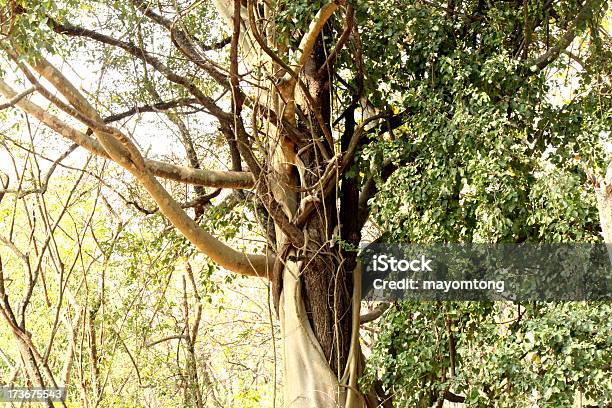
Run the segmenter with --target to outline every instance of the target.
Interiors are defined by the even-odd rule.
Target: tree
[[[540,157],[552,147],[554,164],[577,172],[577,185],[587,181],[583,168],[598,170],[604,161],[598,137],[609,125],[609,44],[600,26],[607,4],[600,0],[551,2],[507,1],[434,2],[366,1],[355,4],[342,1],[261,2],[215,0],[214,8],[228,28],[211,28],[218,18],[208,2],[164,4],[136,0],[128,2],[47,1],[35,4],[17,0],[4,2],[2,50],[17,77],[33,87],[19,92],[8,75],[0,83],[0,93],[15,106],[75,144],[126,169],[155,203],[159,211],[200,251],[222,267],[239,274],[269,280],[284,339],[285,406],[375,406],[386,398],[373,388],[360,394],[357,381],[364,367],[359,341],[360,269],[356,250],[366,230],[378,224],[382,238],[411,242],[500,240],[523,241],[550,227],[537,211],[521,206],[529,199]],[[209,231],[205,205],[213,196],[205,188],[232,189],[236,195],[248,198],[266,241],[262,254],[246,253],[232,248]],[[150,130],[143,126],[130,131],[121,122],[143,112],[162,112],[179,131],[188,167],[150,159],[137,146]],[[128,91],[110,84],[93,98],[51,61],[81,59],[85,54],[125,76]],[[208,159],[187,122],[198,115],[214,122],[225,142],[221,154],[228,170],[208,170]],[[568,104],[560,106],[547,98],[552,86],[545,75],[562,67],[578,71],[583,93],[572,95]],[[191,185],[195,196],[193,218],[165,186],[160,179]],[[103,17],[99,23],[87,17],[89,11]],[[570,46],[581,39],[577,54]]]

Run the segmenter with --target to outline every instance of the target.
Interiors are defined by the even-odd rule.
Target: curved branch
[[[444,390],[443,398],[448,401],[450,402],[459,403],[464,403],[466,398],[463,396],[455,394],[447,390],[445,392]]]
[[[364,314],[359,317],[359,323],[362,324],[368,323],[377,320],[390,306],[390,304],[385,302],[379,305],[373,310]]]
[[[331,51],[323,65],[319,69],[317,74],[322,75],[328,67],[330,67],[336,59],[338,55],[345,45],[350,35],[353,30],[354,20],[354,8],[352,5],[348,5],[347,9],[345,22],[344,29],[333,50]]]
[[[231,119],[231,114],[225,112],[217,106],[213,99],[203,94],[200,90],[193,82],[186,78],[177,74],[171,70],[157,58],[153,56],[145,50],[132,43],[119,40],[103,34],[85,28],[79,27],[66,23],[61,24],[53,19],[49,19],[51,28],[56,32],[60,34],[77,37],[84,37],[92,39],[101,43],[117,47],[122,49],[135,57],[140,59],[154,68],[170,81],[185,88],[190,93],[213,115],[221,120],[227,120]]]
[[[155,160],[144,159],[145,165],[148,170],[156,176],[188,184],[219,188],[249,189],[254,186],[254,180],[250,172],[218,171],[199,169],[175,165]],[[109,156],[100,142],[75,129],[55,116],[46,112],[42,108],[24,98],[15,105],[31,115],[51,129],[96,155],[109,159]],[[18,94],[7,85],[4,81],[0,79],[0,91],[5,97],[11,98]]]
[[[16,95],[12,98],[6,102],[2,104],[0,104],[0,110],[3,110],[13,106],[22,99],[32,93],[36,90],[36,86],[33,86],[29,88]]]
[[[248,276],[255,276],[268,277],[268,271],[272,269],[272,259],[264,255],[255,255],[247,254],[237,251],[223,243],[202,228],[184,212],[180,205],[156,179],[146,166],[142,168],[127,161],[113,157],[114,161],[126,168],[142,185],[156,202],[164,216],[191,242],[202,252],[222,267],[231,271]],[[72,128],[55,117],[44,112],[41,108],[26,100],[21,100],[17,105],[49,127],[83,146],[87,146],[104,157],[111,158],[106,152],[107,144],[103,145]],[[93,109],[81,95],[56,72],[51,73],[53,68],[49,66],[42,73],[46,74],[49,81],[72,103],[82,105],[83,111]],[[4,81],[0,80],[0,92],[11,99],[16,94]],[[127,156],[128,151],[114,151],[112,156],[121,155]],[[77,93],[72,93],[73,88]],[[98,114],[94,112],[86,112],[94,114]]]
[[[604,0],[587,0],[575,18],[569,25],[566,31],[553,47],[539,57],[528,63],[531,73],[537,73],[546,67],[556,59],[572,42],[578,33],[580,26],[602,6]]]
[[[178,339],[179,340],[189,340],[189,336],[182,334],[178,334],[180,335],[171,335],[151,342],[146,344],[147,345],[145,346],[149,348],[166,341]]]
[[[140,172],[136,171],[132,173],[157,203],[163,215],[192,243],[204,254],[225,269],[247,276],[258,276],[267,278],[273,266],[272,259],[264,255],[255,255],[247,254],[237,251],[223,243],[202,228],[184,212],[180,205],[175,201],[167,191],[147,170]]]
[[[338,8],[340,3],[338,0],[333,0],[322,7],[317,13],[310,24],[308,30],[302,38],[300,42],[298,52],[296,55],[296,62],[301,66],[303,66],[311,55],[315,44],[324,26]]]
[[[121,120],[140,113],[165,111],[171,109],[179,107],[191,106],[199,102],[194,98],[178,98],[178,99],[167,101],[163,101],[148,105],[137,106],[126,111],[114,114],[104,118],[104,123],[109,123]]]
[[[170,32],[172,40],[176,47],[190,60],[205,71],[223,87],[228,88],[229,86],[227,76],[214,67],[214,64],[210,61],[197,50],[190,36],[186,31],[181,29],[172,21],[154,12],[146,1],[140,0],[132,0],[132,3],[146,16],[156,23],[167,29]]]

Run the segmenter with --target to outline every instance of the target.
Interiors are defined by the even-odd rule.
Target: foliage
[[[443,392],[449,390],[466,397],[465,404],[472,407],[502,406],[507,407],[524,407],[534,403],[544,407],[572,406],[577,393],[598,406],[605,406],[612,396],[612,381],[609,370],[612,336],[609,318],[611,307],[609,303],[590,304],[578,302],[516,305],[501,303],[472,302],[454,303],[425,303],[403,302],[386,315],[380,326],[381,332],[374,347],[365,381],[378,377],[391,393],[397,406],[424,406],[423,401],[435,402]],[[451,336],[456,348],[454,359],[449,351]],[[456,374],[451,376],[451,365]]]
[[[377,87],[371,90],[373,104],[382,99],[394,110],[407,116],[406,124],[395,130],[389,141],[374,139],[364,150],[364,172],[369,172],[370,159],[391,160],[399,167],[373,203],[374,218],[391,240],[414,242],[484,242],[540,240],[557,241],[597,239],[597,217],[589,184],[582,170],[584,164],[599,169],[605,168],[601,138],[609,128],[610,91],[599,89],[605,82],[594,85],[592,74],[583,70],[571,79],[579,82],[573,98],[561,101],[551,96],[554,91],[572,91],[547,79],[548,70],[532,75],[518,49],[517,27],[524,22],[522,12],[510,2],[485,5],[465,3],[452,14],[417,3],[404,8],[386,2],[362,5],[362,15],[380,14],[383,19],[364,19],[362,41],[366,44],[367,84]],[[592,46],[584,48],[589,59],[601,54],[594,39],[585,38]],[[558,69],[570,69],[566,57],[560,57]],[[552,218],[565,221],[551,225]],[[566,182],[578,188],[565,188]],[[537,10],[530,18],[538,18]],[[610,65],[608,60],[600,68]]]
[[[596,242],[601,240],[594,191],[585,169],[603,174],[607,160],[605,148],[610,129],[610,51],[601,48],[602,34],[596,29],[586,31],[577,50],[587,62],[582,67],[565,54],[545,70],[533,72],[530,63],[549,48],[550,32],[561,33],[575,8],[574,2],[559,2],[546,11],[541,2],[524,2],[531,22],[545,20],[527,40],[521,35],[525,22],[524,9],[515,2],[451,2],[436,8],[425,2],[402,4],[391,2],[361,2],[357,10],[362,22],[367,91],[373,106],[384,106],[408,119],[388,137],[380,138],[375,132],[363,150],[360,172],[367,175],[373,172],[372,163],[392,162],[398,169],[387,180],[376,178],[380,191],[371,201],[372,219],[387,242],[417,243],[436,242]],[[578,393],[602,407],[609,402],[612,386],[607,361],[610,357],[609,305],[576,303],[520,305],[510,303],[401,303],[381,319],[363,385],[380,381],[397,406],[435,406],[446,390],[465,397],[466,406],[494,406],[523,407],[535,402],[542,406],[571,406]],[[449,335],[456,342],[455,375],[450,374]],[[597,15],[582,26],[597,27]]]
[[[347,187],[370,191],[366,229],[388,242],[601,242],[593,180],[603,177],[610,159],[612,45],[608,2],[597,0],[426,1],[362,0],[343,4],[325,26],[321,40],[327,58],[346,28],[350,7],[354,8],[355,26],[328,70],[331,109],[327,120],[333,140],[325,140],[339,162],[346,157],[346,136],[375,113],[382,119],[366,127],[355,157],[335,180],[335,197],[325,200],[306,195],[305,185],[281,186],[282,192],[324,202],[344,204]],[[43,171],[37,160],[60,153],[49,133],[33,128],[29,118],[0,113],[8,126],[2,129],[2,148],[20,165],[10,170],[12,195],[4,197],[0,210],[2,233],[27,254],[22,258],[7,246],[0,247],[11,302],[27,293],[28,264],[38,256],[28,248],[46,243],[38,268],[43,272],[23,320],[37,350],[48,350],[48,366],[53,373],[62,372],[64,360],[76,362],[69,397],[94,400],[92,405],[119,407],[139,402],[171,406],[195,406],[199,390],[213,406],[268,406],[276,402],[276,334],[266,284],[251,284],[219,270],[168,223],[144,188],[113,165],[79,156],[42,191]],[[227,34],[211,1],[144,2],[172,24],[149,17],[139,1],[0,0],[4,18],[9,15],[10,36],[0,37],[2,77],[23,86],[16,62],[36,63],[43,56],[62,62],[62,69],[104,117],[162,101],[192,100],[169,109],[138,109],[114,124],[151,159],[214,170],[228,170],[232,161],[232,128],[244,120],[252,154],[269,166],[269,124],[249,99],[241,116],[232,114],[237,102],[229,84],[215,81],[209,73],[230,74]],[[578,395],[602,407],[610,402],[612,389],[610,367],[612,344],[609,304],[413,303],[395,304],[380,321],[362,382],[363,391],[380,384],[398,406],[438,406],[447,392],[475,407],[569,406]],[[237,248],[261,253],[275,247],[275,234],[284,228],[265,207],[271,191],[258,190],[277,175],[264,172],[253,190],[219,193],[195,211],[187,204],[212,192],[167,180],[161,183],[199,226]],[[320,0],[271,0],[256,9],[264,39],[288,63],[315,15],[328,2]],[[237,68],[244,90],[258,89],[259,80],[280,88],[287,75],[272,76],[262,65],[245,71],[241,54]],[[334,234],[317,253],[336,251],[348,259],[360,241],[335,232],[344,225],[326,225]],[[0,344],[9,356],[0,363],[2,374],[9,376],[20,354],[10,331],[1,325]],[[45,109],[83,131],[79,116],[47,97]],[[305,103],[295,129],[316,139],[312,118]],[[177,36],[182,30],[197,47],[199,60],[178,49]],[[332,205],[323,210],[350,221],[361,216]],[[69,36],[56,24],[92,29],[94,39],[75,28]],[[227,115],[213,122],[208,97]],[[575,28],[576,38],[542,61]],[[304,171],[308,179],[326,166],[319,162]],[[310,141],[289,151],[315,149]],[[245,171],[250,165],[244,156],[238,164]],[[64,200],[73,183],[75,194]],[[23,188],[36,190],[22,198]],[[48,231],[54,221],[59,231]]]
[[[45,193],[31,193],[19,199],[16,194],[5,194],[0,205],[0,236],[13,241],[19,251],[26,252],[31,240],[37,244],[30,252],[29,263],[35,265],[48,237],[47,223],[58,223],[51,246],[40,258],[42,271],[25,314],[28,332],[38,350],[50,350],[48,367],[68,384],[68,407],[81,406],[82,397],[99,399],[99,405],[107,407],[131,407],[162,403],[166,407],[195,407],[189,388],[189,348],[185,341],[168,337],[182,332],[186,324],[193,325],[198,305],[202,307],[202,319],[194,349],[199,378],[198,386],[208,402],[217,406],[249,407],[272,404],[274,348],[270,346],[271,334],[278,331],[262,311],[263,306],[254,299],[267,297],[266,288],[221,271],[204,258],[158,214],[145,216],[121,198],[138,199],[138,195],[130,196],[129,183],[110,183],[116,176],[101,161],[94,163],[87,156],[75,154],[54,172]],[[7,163],[0,168],[4,172],[23,175],[22,190],[30,191],[41,185],[49,166],[41,156],[53,156],[66,146],[47,146],[44,140],[50,136],[43,131],[30,142],[20,139],[21,128],[7,125],[0,140]],[[10,248],[2,243],[0,247],[0,259],[6,291],[16,314],[27,290],[28,270]],[[0,329],[0,378],[5,382],[13,376],[19,363],[19,347],[10,328],[3,320]],[[241,206],[236,215],[226,208],[213,228],[228,228],[227,237],[242,233],[234,224],[222,220],[243,215]],[[197,289],[197,298],[186,274],[185,261],[191,264]],[[190,306],[190,316],[185,317],[184,296]],[[7,122],[20,120],[7,113]],[[15,385],[26,385],[19,375]],[[29,155],[27,150],[35,152],[37,148],[43,152]],[[79,178],[86,163],[87,174]],[[21,150],[14,144],[22,141]],[[57,270],[63,266],[64,276]],[[74,194],[67,194],[76,185]],[[11,171],[12,160],[17,167]],[[73,364],[67,375],[68,363]]]

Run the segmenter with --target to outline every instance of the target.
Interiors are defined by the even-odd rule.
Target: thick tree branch
[[[30,64],[35,71],[49,82],[68,102],[73,107],[71,108],[53,94],[52,98],[50,94],[45,88],[44,96],[67,112],[76,111],[76,113],[70,113],[76,118],[84,122],[93,130],[104,149],[111,159],[127,169],[133,171],[145,171],[144,159],[133,141],[116,128],[106,125],[99,114],[75,86],[65,78],[63,74],[43,57],[39,56],[36,61]],[[32,76],[24,65],[20,64],[22,70],[33,83],[39,83]]]
[[[199,169],[175,165],[159,161],[144,159],[145,165],[148,170],[156,176],[188,184],[219,188],[229,188],[248,189],[254,187],[254,180],[251,174],[247,172],[218,171]],[[110,158],[100,142],[75,129],[55,116],[47,112],[37,105],[24,98],[15,105],[58,133],[96,155],[106,158]],[[0,79],[0,91],[6,98],[11,98],[18,94]]]
[[[464,403],[465,401],[465,397],[460,395],[455,394],[447,390],[443,393],[443,398],[451,402],[458,403]]]
[[[103,150],[116,162],[129,171],[141,184],[156,202],[164,216],[191,242],[201,251],[222,267],[234,272],[249,276],[255,276],[268,277],[268,273],[272,270],[273,260],[263,255],[250,255],[234,250],[220,241],[202,228],[184,212],[180,206],[144,165],[139,162],[127,148],[120,150],[115,146],[111,147],[110,141],[115,137],[120,140],[121,135],[108,135],[102,132],[95,132],[98,136],[107,139],[102,142]],[[76,108],[96,121],[101,121],[99,115],[74,86],[68,82],[59,71],[42,59],[35,68]],[[0,91],[8,97],[14,97],[14,92],[0,79]],[[24,105],[34,105],[23,99],[17,104],[25,110]],[[51,121],[50,123],[62,134],[61,124]],[[81,135],[88,139],[87,135]]]
[[[200,169],[195,169],[190,167],[175,165],[155,160],[145,160],[146,167],[156,176],[188,184],[216,188],[251,189],[254,185],[254,180],[251,172],[225,171],[220,171]]]
[[[104,149],[114,161],[126,168],[142,185],[156,202],[164,216],[203,253],[221,266],[232,271],[245,275],[267,277],[272,262],[265,256],[259,255],[248,255],[235,250],[224,244],[202,228],[184,212],[180,206],[157,180],[153,176],[144,165],[144,161],[134,145],[116,129],[111,133],[107,134],[105,129],[98,131],[94,129]],[[33,67],[43,76],[76,108],[97,122],[103,122],[97,112],[71,83],[54,67],[41,57]],[[118,141],[122,143],[123,151],[112,144]]]
[[[360,316],[359,320],[360,324],[363,324],[371,322],[376,320],[390,307],[389,303],[383,302],[385,303],[380,303],[375,309]]]
[[[295,59],[299,66],[303,66],[311,55],[318,37],[320,34],[325,24],[338,8],[341,2],[337,0],[332,0],[332,1],[323,6],[317,13],[311,22],[308,30],[303,36],[298,48],[298,52]]]
[[[597,12],[603,3],[603,0],[587,0],[573,21],[569,25],[566,31],[557,42],[557,43],[546,52],[534,60],[530,61],[527,66],[528,66],[532,74],[539,72],[553,62],[572,42],[578,33],[580,28],[585,22],[590,17]]]
[[[231,248],[220,241],[202,228],[184,212],[180,206],[154,177],[144,172],[134,175],[157,203],[161,211],[168,220],[191,242],[204,254],[208,256],[215,262],[225,269],[248,276],[256,276],[267,278],[273,267],[273,259],[264,255],[254,255],[242,253]]]

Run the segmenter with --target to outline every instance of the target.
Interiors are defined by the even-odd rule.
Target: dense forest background
[[[608,407],[612,400],[612,306],[605,302],[360,302],[359,245],[365,242],[434,243],[612,242],[611,99],[612,48],[610,2],[598,0],[342,1],[190,1],[0,0],[0,385],[67,386],[66,407],[569,407]]]

